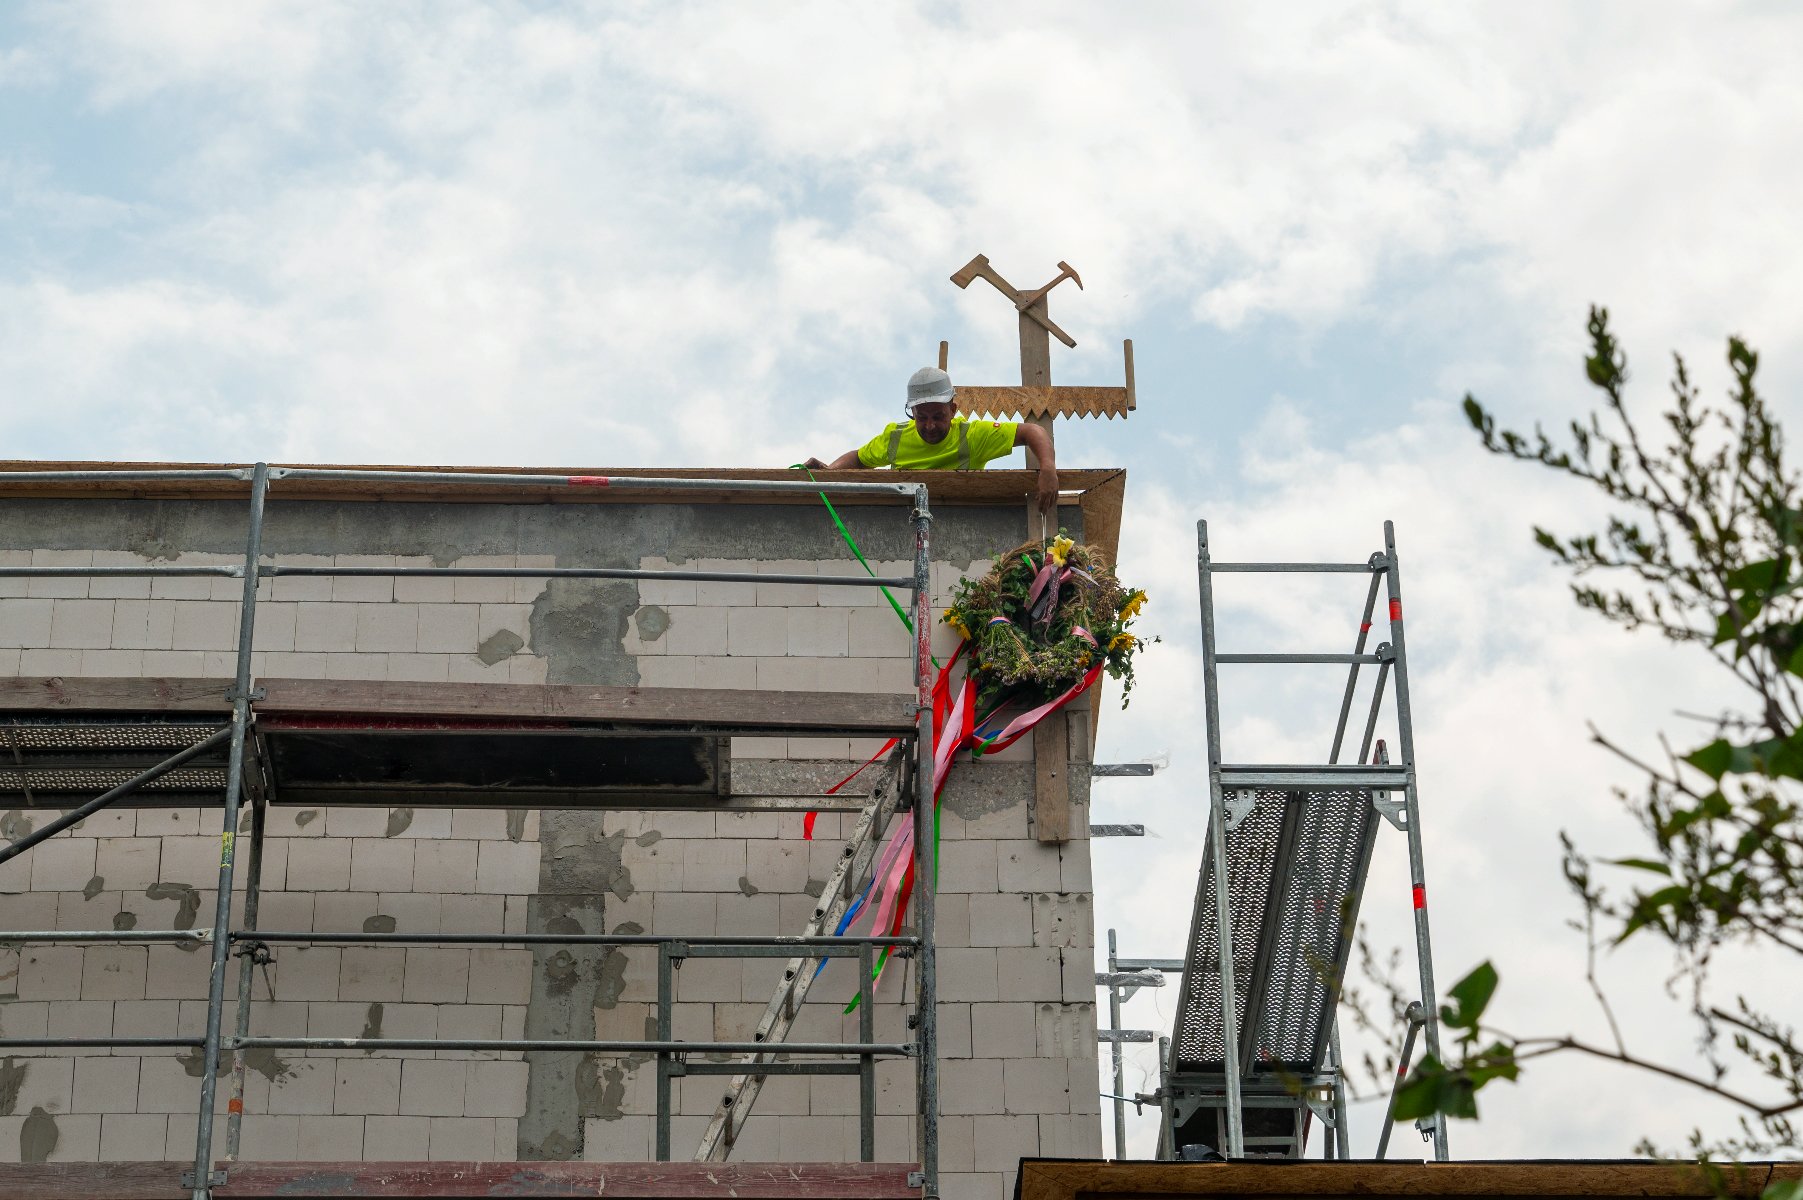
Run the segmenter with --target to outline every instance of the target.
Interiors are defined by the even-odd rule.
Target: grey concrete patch
[[[365,1023],[359,1036],[364,1039],[378,1039],[382,1037],[384,1016],[384,1003],[379,1001],[370,1003],[367,1010]],[[366,1056],[374,1054],[375,1050],[365,1049]]]
[[[197,1079],[203,1077],[205,1068],[204,1055],[204,1047],[195,1046],[190,1048],[176,1058],[187,1075]],[[229,1074],[231,1066],[230,1055],[222,1052],[216,1066],[215,1079],[223,1079]]]
[[[823,879],[809,878],[802,890],[808,895],[816,899],[822,896],[827,881]]]
[[[0,817],[0,836],[9,841],[15,841],[32,832],[34,827],[31,819],[18,810],[12,810]]]
[[[511,630],[501,629],[479,644],[475,652],[477,657],[486,665],[495,665],[514,655],[525,646],[525,639],[519,634]]]
[[[592,1111],[592,1115],[604,1120],[620,1120],[624,1115],[623,1108],[625,1088],[625,1071],[619,1066],[602,1067],[598,1074],[598,1094],[592,1097],[588,1106]]]
[[[84,900],[92,901],[105,887],[104,877],[96,874],[83,886],[82,893]]]
[[[760,889],[751,884],[747,876],[740,876],[738,880],[738,887],[742,895],[749,897],[760,894]]]
[[[146,898],[156,901],[176,900],[179,906],[172,928],[185,931],[194,927],[200,904],[200,893],[193,887],[184,883],[160,881],[152,884],[145,890]],[[191,949],[194,943],[183,943]]]
[[[14,1114],[19,1096],[29,1070],[29,1064],[10,1057],[0,1060],[0,1117],[8,1117]]]
[[[113,929],[117,931],[127,931],[137,928],[138,918],[136,914],[128,910],[123,910],[113,917]]]
[[[656,642],[668,631],[670,624],[670,615],[665,608],[655,605],[647,605],[638,609],[634,616],[634,621],[640,642]]]
[[[271,1083],[277,1082],[293,1074],[294,1070],[287,1062],[279,1057],[272,1049],[259,1047],[244,1050],[245,1066],[261,1075]]]
[[[511,842],[518,843],[523,839],[528,813],[526,809],[515,809],[507,811],[506,820],[506,835]]]
[[[302,810],[295,814],[294,820],[297,827],[304,827],[310,824],[320,816],[319,810]]]
[[[55,1150],[60,1138],[60,1133],[53,1117],[43,1107],[34,1107],[20,1126],[20,1162],[29,1164],[46,1162]]]
[[[383,913],[365,918],[362,924],[363,931],[369,933],[394,933],[397,927],[397,917]]]
[[[391,838],[396,836],[408,829],[411,825],[415,814],[413,808],[408,807],[391,808],[383,836]]]
[[[648,847],[662,840],[663,836],[660,831],[653,829],[644,832],[634,839],[637,846],[642,847]]]

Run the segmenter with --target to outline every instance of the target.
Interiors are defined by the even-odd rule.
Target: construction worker
[[[911,420],[890,424],[863,446],[846,452],[829,462],[810,457],[805,464],[810,470],[894,467],[907,470],[982,469],[988,462],[1009,456],[1016,447],[1025,446],[1039,462],[1036,495],[1037,506],[1048,515],[1056,511],[1058,484],[1052,440],[1045,429],[1027,422],[974,421],[958,415],[955,390],[946,371],[928,366],[915,372],[908,382],[905,409]]]

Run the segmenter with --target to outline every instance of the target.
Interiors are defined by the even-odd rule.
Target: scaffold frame
[[[892,588],[909,593],[914,693],[910,726],[900,728],[903,800],[918,814],[930,811],[935,790],[931,686],[930,503],[926,484],[400,470],[292,468],[259,463],[246,468],[17,471],[0,475],[6,482],[80,484],[180,481],[238,482],[249,486],[244,559],[240,565],[0,566],[0,577],[211,576],[242,579],[234,672],[225,695],[231,714],[218,730],[0,850],[3,863],[210,751],[227,747],[217,891],[211,925],[193,930],[0,931],[0,944],[191,942],[211,948],[205,1032],[201,1037],[3,1038],[0,1049],[199,1048],[202,1064],[191,1188],[193,1200],[209,1200],[221,1181],[213,1133],[221,1061],[231,1055],[232,1097],[227,1109],[226,1163],[237,1160],[247,1051],[260,1048],[610,1053],[654,1054],[658,1071],[657,1159],[670,1159],[671,1079],[682,1074],[734,1075],[772,1046],[763,1042],[676,1040],[672,1035],[673,973],[682,959],[703,957],[854,958],[860,965],[860,1041],[843,1043],[783,1042],[781,1052],[807,1061],[756,1064],[758,1074],[847,1074],[861,1076],[860,1144],[865,1163],[873,1156],[873,1060],[881,1056],[916,1059],[918,1173],[909,1175],[925,1200],[939,1197],[937,994],[933,887],[914,889],[914,935],[878,936],[323,933],[257,930],[266,795],[251,795],[249,850],[244,880],[239,881],[237,844],[248,776],[246,754],[255,711],[252,647],[261,580],[294,575],[327,575],[690,580]],[[615,492],[830,493],[911,506],[914,570],[905,577],[754,573],[710,570],[555,567],[302,567],[263,562],[262,533],[270,486],[286,480],[609,489]],[[349,943],[655,946],[658,954],[657,1038],[634,1040],[326,1038],[257,1037],[250,1030],[253,970],[272,943]],[[873,952],[887,945],[914,959],[912,1042],[877,1043],[870,1023]],[[239,957],[234,1033],[223,1029],[229,962]],[[917,878],[934,878],[933,839],[922,837],[912,847]],[[741,1062],[691,1063],[690,1055],[744,1054]],[[243,926],[234,929],[230,909],[242,881]],[[694,723],[717,730],[749,723],[741,720]]]

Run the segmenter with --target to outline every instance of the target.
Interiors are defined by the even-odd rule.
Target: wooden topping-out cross
[[[1016,289],[979,254],[950,278],[961,289],[981,277],[1014,304],[1019,315],[1021,382],[1020,387],[957,387],[959,406],[974,415],[997,417],[1020,417],[1052,432],[1053,417],[1125,416],[1136,408],[1131,340],[1124,341],[1125,387],[1054,387],[1051,382],[1049,338],[1055,336],[1068,347],[1075,348],[1076,341],[1049,318],[1047,294],[1067,278],[1084,287],[1076,269],[1060,260],[1060,273],[1043,287],[1024,293]],[[942,342],[940,367],[946,367],[947,349]]]

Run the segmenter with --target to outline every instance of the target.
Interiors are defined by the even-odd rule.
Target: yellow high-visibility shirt
[[[980,469],[990,461],[1006,457],[1013,452],[1018,423],[954,417],[945,437],[935,444],[929,444],[921,438],[913,421],[889,424],[858,451],[859,462],[866,467],[892,467],[911,470],[951,469],[963,470]]]

